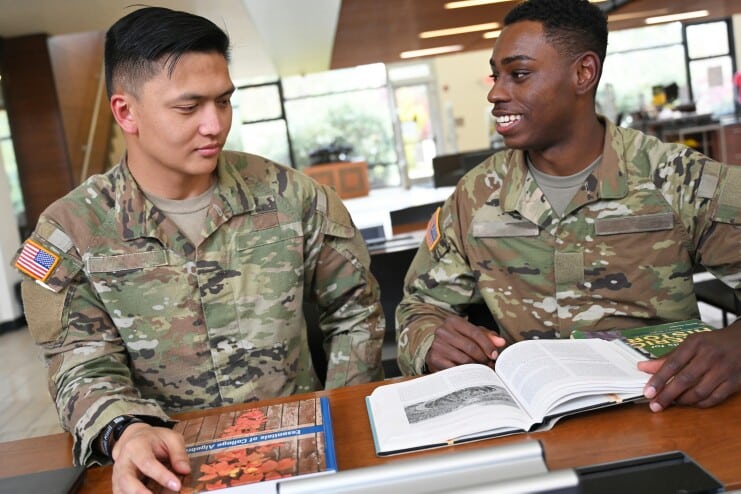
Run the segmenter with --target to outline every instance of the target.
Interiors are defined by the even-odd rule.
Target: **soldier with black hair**
[[[741,287],[741,167],[719,163],[681,144],[666,143],[638,131],[618,127],[595,111],[595,96],[606,53],[608,33],[606,15],[588,0],[526,0],[510,10],[490,59],[492,86],[488,94],[496,127],[508,148],[493,155],[461,178],[453,194],[431,218],[426,237],[406,275],[404,297],[397,310],[400,369],[407,375],[417,375],[471,362],[493,365],[499,351],[507,344],[528,338],[568,338],[572,330],[593,331],[626,329],[700,317],[693,284],[693,274],[701,266],[740,293]],[[704,407],[716,405],[741,389],[741,319],[722,330],[692,335],[667,357],[638,365],[651,375],[644,392],[653,411],[660,411],[674,403]],[[469,306],[484,303],[498,325],[498,333],[473,324],[464,317]]]

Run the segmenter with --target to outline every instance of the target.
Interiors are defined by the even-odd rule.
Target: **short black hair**
[[[542,23],[546,39],[551,43],[563,54],[567,56],[576,56],[587,51],[592,51],[596,53],[603,65],[606,54],[608,34],[607,17],[601,9],[587,0],[526,0],[513,8],[505,17],[503,25],[507,26],[522,21],[534,21]]]
[[[180,57],[187,52],[219,53],[229,60],[229,38],[225,32],[208,19],[190,13],[159,7],[144,7],[127,14],[112,25],[106,33],[105,48],[105,73],[108,97],[110,100],[115,84],[121,84],[128,90],[135,93],[138,85],[160,72],[162,63],[167,64],[169,73],[173,71]]]

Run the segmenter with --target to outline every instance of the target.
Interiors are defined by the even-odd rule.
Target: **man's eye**
[[[496,83],[499,78],[499,74],[493,73],[489,75],[489,79],[493,82]]]
[[[527,76],[528,74],[528,72],[522,71],[517,71],[512,73],[512,77],[516,80],[521,79]]]
[[[175,107],[177,110],[182,112],[187,113],[194,111],[196,109],[196,105],[181,105]]]

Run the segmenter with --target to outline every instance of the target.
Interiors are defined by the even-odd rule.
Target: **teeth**
[[[523,117],[520,115],[505,115],[496,118],[497,123],[502,124],[507,124],[515,122],[520,120]]]

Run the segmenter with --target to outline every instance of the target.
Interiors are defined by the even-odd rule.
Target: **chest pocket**
[[[128,328],[152,326],[150,321],[160,319],[165,320],[175,314],[177,303],[189,294],[189,289],[182,263],[160,247],[153,250],[110,255],[96,255],[86,256],[83,260],[86,270],[95,290],[122,334]]]
[[[238,298],[259,296],[253,302],[265,299],[270,292],[277,295],[302,283],[300,269],[304,263],[303,227],[300,220],[285,224],[275,222],[273,226],[259,230],[240,233],[236,240],[238,262],[233,268],[241,272],[241,276],[233,280]]]
[[[521,220],[510,218],[500,217],[503,219],[496,221],[477,221],[472,224],[472,234],[474,238],[490,238],[513,237],[531,237],[539,235],[539,230],[538,226],[526,220]]]
[[[670,212],[662,212],[658,213],[608,218],[600,218],[595,220],[595,231],[596,235],[609,235],[635,233],[670,230],[674,228],[674,215]]]
[[[90,256],[85,260],[86,270],[90,273],[113,273],[123,271],[136,270],[168,265],[167,253],[163,250],[140,252],[108,256]]]

